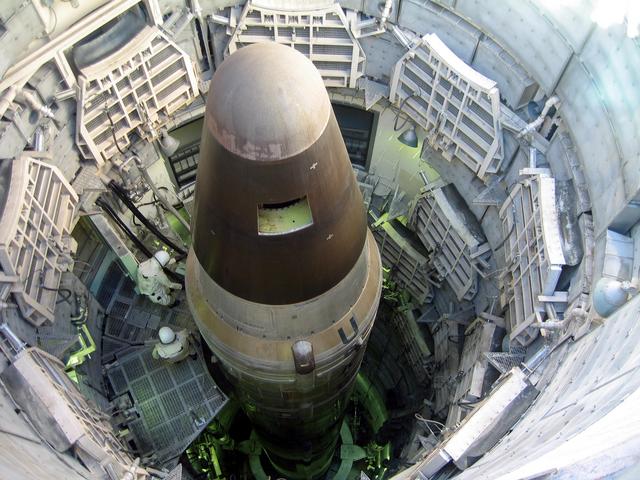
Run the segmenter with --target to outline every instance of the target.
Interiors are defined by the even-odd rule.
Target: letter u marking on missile
[[[352,316],[350,320],[350,324],[353,330],[353,334],[349,337],[347,337],[343,328],[341,327],[338,331],[338,333],[342,341],[345,345],[352,341],[357,335],[359,331],[359,329],[355,316]]]

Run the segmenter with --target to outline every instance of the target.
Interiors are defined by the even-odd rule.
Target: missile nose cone
[[[268,456],[270,464],[285,478],[297,479],[322,478],[332,462],[345,411],[374,321],[382,286],[381,261],[373,235],[368,231],[363,202],[322,78],[312,63],[292,48],[274,43],[263,43],[241,48],[226,59],[216,71],[210,86],[199,156],[192,231],[193,244],[188,256],[185,283],[188,302],[201,334],[218,360],[216,365],[228,381]]]
[[[299,303],[322,294],[337,284],[353,267],[362,251],[366,236],[366,218],[361,196],[322,78],[313,64],[304,56],[290,47],[273,43],[261,43],[242,48],[224,61],[213,77],[209,91],[198,168],[195,200],[194,253],[209,276],[220,286],[236,296],[255,302],[274,305]]]
[[[331,107],[322,78],[313,64],[305,56],[293,49],[276,43],[253,44],[236,52],[225,61],[216,72],[210,88],[207,106],[207,125],[211,133],[224,148],[246,159],[266,161],[283,159],[299,153],[311,146],[323,132],[329,118]]]

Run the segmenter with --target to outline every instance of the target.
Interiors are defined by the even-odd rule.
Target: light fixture
[[[402,133],[398,138],[400,142],[412,148],[418,148],[418,138],[416,132],[416,127],[412,124],[409,128]]]
[[[166,132],[162,132],[160,136],[159,142],[161,149],[165,156],[169,157],[173,155],[177,150],[180,144],[180,143],[177,139]]]
[[[401,143],[412,148],[417,148],[419,143],[416,131],[416,126],[406,113],[402,111],[404,106],[408,100],[414,97],[420,96],[414,92],[413,92],[402,100],[396,112],[393,128],[396,132],[402,129],[409,122],[409,128],[402,133],[398,138]],[[404,113],[404,121],[398,126],[398,121],[402,113]]]
[[[593,292],[593,306],[597,314],[605,318],[609,316],[628,301],[629,295],[637,293],[637,288],[627,281],[621,281],[607,277],[602,277],[596,283]]]

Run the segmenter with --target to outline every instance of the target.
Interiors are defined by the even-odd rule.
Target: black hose
[[[398,121],[403,107],[409,99],[418,96],[414,91],[413,93],[404,98],[401,102],[396,113],[394,121],[394,131],[398,131],[402,129],[410,120],[409,116],[403,119],[402,125],[398,126]]]
[[[99,197],[94,203],[100,207],[101,207],[135,245],[140,250],[150,259],[153,255],[151,252],[146,246],[130,229],[117,214],[112,207],[101,199]],[[164,267],[163,268],[164,272],[174,281],[183,284],[185,279],[180,275]]]
[[[64,302],[70,303],[70,299],[72,295],[72,294],[71,290],[64,288],[54,288],[48,287],[42,284],[40,284],[40,288],[44,290],[57,292],[60,296],[61,298],[55,302],[58,304]]]
[[[105,202],[99,198],[95,202],[95,204],[103,209],[127,236],[136,246],[140,250],[149,258],[153,255],[146,246],[129,228],[122,220],[112,208]]]
[[[115,145],[120,154],[124,156],[126,154],[125,153],[121,148],[118,143],[118,140],[115,133],[116,131],[114,123],[110,114],[109,109],[107,103],[107,99],[105,99],[105,108],[104,110],[107,116],[110,123],[111,132],[114,142]]]
[[[183,255],[186,255],[186,251],[182,248],[178,246],[161,232],[143,215],[129,198],[123,188],[114,181],[113,180],[108,183],[109,188],[113,191],[124,204],[142,224],[152,232],[158,239],[177,252]]]
[[[44,284],[44,269],[41,269],[36,272],[39,272],[39,278],[40,282],[39,287],[40,288],[47,291],[57,292],[58,295],[62,298],[56,301],[56,305],[63,302],[66,302],[70,304],[70,299],[72,295],[72,291],[66,288],[59,287],[55,288],[49,287]]]

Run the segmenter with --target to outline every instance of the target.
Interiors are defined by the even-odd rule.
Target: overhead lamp
[[[164,155],[168,157],[172,156],[177,150],[181,143],[177,139],[166,132],[162,132],[160,136],[159,144]]]
[[[637,288],[627,281],[622,281],[607,277],[602,277],[596,283],[593,292],[593,306],[597,314],[605,318],[609,316],[628,301],[629,295],[637,293]]]
[[[416,131],[416,126],[406,113],[407,112],[403,112],[403,108],[409,99],[420,96],[417,93],[413,92],[401,101],[394,120],[394,126],[393,124],[394,131],[400,131],[409,122],[409,128],[402,133],[398,138],[400,142],[412,148],[417,148],[419,143]],[[402,113],[404,113],[404,121],[399,126],[398,121]]]
[[[399,136],[398,139],[401,143],[408,146],[412,148],[418,148],[418,139],[415,125],[412,125]]]

